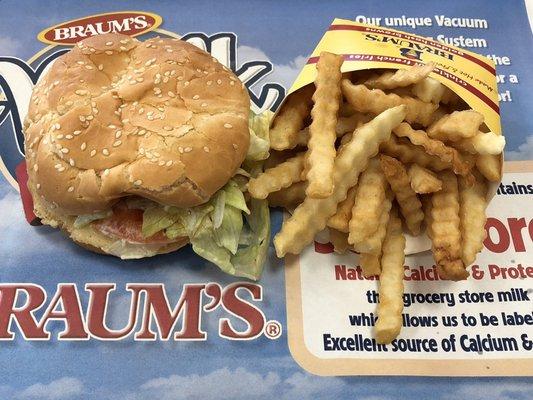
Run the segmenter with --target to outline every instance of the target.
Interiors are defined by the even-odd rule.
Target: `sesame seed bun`
[[[250,104],[247,90],[232,72],[207,53],[182,40],[153,38],[142,42],[121,34],[104,34],[83,40],[55,61],[47,73],[34,88],[25,125],[25,146],[29,179],[28,185],[34,200],[36,214],[47,224],[63,227],[76,241],[92,246],[98,239],[81,234],[81,240],[72,225],[73,216],[108,210],[123,197],[135,195],[176,207],[191,207],[204,203],[232,177],[245,158],[249,145],[248,115]]]

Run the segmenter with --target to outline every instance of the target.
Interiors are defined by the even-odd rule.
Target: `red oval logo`
[[[123,12],[115,12],[95,15],[65,22],[46,29],[39,33],[38,38],[41,41],[49,44],[72,45],[83,39],[100,34],[109,33],[120,33],[132,36],[136,36],[155,29],[162,23],[162,18],[156,14],[140,11],[125,11]]]

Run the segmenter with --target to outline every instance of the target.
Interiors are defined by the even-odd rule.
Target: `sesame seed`
[[[171,91],[170,91],[167,93],[169,97],[175,97],[175,94]]]
[[[64,136],[61,134],[57,135],[56,138],[60,140],[63,139]]]
[[[94,116],[90,115],[89,114],[86,118],[86,120],[93,120],[94,118]]]
[[[62,172],[65,171],[65,167],[61,166],[62,167],[58,168],[58,172]]]
[[[172,160],[168,160],[165,165],[168,167],[170,167],[173,163],[173,161]]]
[[[109,41],[105,43],[107,45],[105,46],[109,46],[113,45],[113,41]]]
[[[212,83],[212,81],[208,81],[206,82],[207,86],[210,86]]]
[[[77,64],[79,65],[83,65],[86,63],[83,61],[77,61]]]
[[[74,187],[73,186],[69,186],[71,187],[68,187],[68,192],[73,192],[74,191]]]
[[[110,171],[109,169],[105,169],[103,175],[104,173],[104,177],[105,176],[109,175]]]
[[[219,80],[218,78],[217,83],[219,86],[222,82],[222,80],[220,79]]]
[[[79,119],[81,122],[85,122],[86,118],[85,116],[81,115],[80,114]]]
[[[80,130],[77,130],[73,132],[73,135],[76,136],[82,133],[81,132]]]
[[[99,64],[98,66],[98,70],[102,71],[104,67],[103,68],[103,64]]]
[[[144,113],[144,108],[141,107],[138,111],[138,114],[140,114]]]
[[[164,126],[163,129],[169,131],[170,131],[174,129],[170,126]]]
[[[129,122],[129,119],[123,119],[122,122],[122,124],[125,124]]]
[[[106,50],[105,53],[107,55],[112,55],[113,53],[114,52],[110,50]]]
[[[124,39],[120,40],[120,43],[123,44],[127,44],[128,42],[128,40]]]
[[[122,46],[121,45],[119,49],[122,51],[126,51],[127,50],[126,47]]]
[[[198,95],[194,95],[193,98],[195,100],[199,99],[200,96]]]
[[[76,89],[75,94],[82,96],[88,93],[87,92],[86,90],[77,90]]]
[[[63,154],[67,154],[69,151],[69,149],[67,148],[62,148],[61,151]]]
[[[224,125],[224,129],[225,128],[229,129],[233,127],[231,124],[227,123],[225,123]]]
[[[41,188],[41,184],[38,183],[36,186],[37,189],[40,189]]]
[[[204,146],[203,149],[206,153],[209,153],[210,150],[208,146]]]
[[[94,150],[91,150],[90,155],[92,157],[96,155],[96,150],[92,149]]]
[[[121,145],[122,141],[118,140],[113,143],[113,147],[117,147]]]
[[[184,147],[184,152],[187,153],[192,151],[192,147],[186,147],[185,149]]]
[[[167,76],[163,78],[163,82],[166,83],[169,81],[169,77]]]
[[[201,107],[207,107],[208,104],[204,102],[204,103],[201,104]]]
[[[183,151],[183,147],[179,146],[178,149],[178,150],[182,155]]]
[[[137,180],[133,182],[135,184],[133,185],[140,186],[142,184],[142,180],[138,179],[140,180]]]
[[[36,163],[33,167],[33,169],[36,173],[38,170],[38,166]]]
[[[85,68],[89,70],[92,70],[94,68],[90,65],[86,65]]]
[[[235,85],[235,82],[234,81],[230,81],[230,85],[233,86]]]
[[[115,138],[117,138],[117,139],[121,137],[122,133],[122,132],[121,130],[117,130],[115,133]]]
[[[103,155],[108,156],[110,154],[108,149],[106,148],[105,147],[102,151]]]
[[[159,161],[158,165],[161,166],[165,165],[165,161],[164,160],[160,160],[162,161]]]
[[[73,135],[68,134],[64,137],[67,137],[65,138],[69,140],[73,139]]]
[[[146,134],[146,130],[144,129],[140,129],[142,130],[139,130],[137,134],[140,136],[142,136]]]
[[[137,77],[136,80],[138,82],[143,82],[144,80],[144,78],[142,77]]]
[[[57,122],[54,126],[55,129],[58,130],[61,128],[60,124],[58,123]]]
[[[238,149],[238,145],[234,143],[233,145],[232,145],[234,149]]]
[[[177,79],[179,81],[183,80],[184,79],[183,76],[178,76]]]
[[[183,85],[186,86],[188,86],[190,83],[190,81],[185,81]]]
[[[75,166],[75,162],[71,157],[69,160],[69,164],[73,167]]]
[[[86,142],[83,142],[80,147],[80,148],[83,152],[86,148],[87,147]]]
[[[139,154],[144,155],[145,153],[145,149],[141,147],[139,150]]]

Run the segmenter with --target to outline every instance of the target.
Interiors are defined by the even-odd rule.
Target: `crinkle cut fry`
[[[274,167],[263,172],[256,178],[251,178],[248,184],[248,191],[252,197],[259,199],[265,199],[270,193],[275,192],[288,187],[295,183],[300,181],[301,174],[303,167],[305,153],[303,151],[297,155]]]
[[[349,233],[349,222],[352,216],[352,209],[354,205],[357,186],[348,189],[347,198],[338,204],[336,213],[330,217],[327,224],[329,228],[333,228],[341,232],[345,233]]]
[[[429,138],[429,137],[425,131],[413,129],[408,123],[402,123],[393,130],[394,134],[399,137],[406,137],[410,140],[412,144],[422,146],[428,154],[436,156],[442,161],[451,165],[455,173],[464,176],[468,176],[472,179],[470,171],[471,171],[472,165],[463,159],[458,151],[452,147],[446,146],[443,142]]]
[[[391,157],[384,155],[380,156],[381,167],[400,207],[401,214],[403,215],[407,227],[412,234],[416,236],[420,233],[421,224],[424,218],[422,210],[422,205],[415,192],[411,187],[410,181],[407,172],[401,162]]]
[[[383,211],[388,185],[377,158],[373,158],[369,163],[367,169],[362,172],[354,194],[348,227],[350,233],[349,238],[349,243],[360,243],[379,229],[376,223],[379,219]]]
[[[475,183],[470,186],[460,176],[459,181],[460,209],[462,248],[462,258],[465,265],[469,265],[474,262],[477,254],[482,250],[484,241],[486,234],[485,228],[486,216],[485,212],[487,204],[486,198],[487,190],[487,185],[482,177],[476,177]]]
[[[367,278],[373,276],[379,275],[381,271],[381,254],[361,253],[359,257],[359,261],[362,272],[364,277]]]
[[[370,234],[362,239],[361,241],[353,243],[354,249],[359,252],[377,255],[381,254],[382,246],[386,232],[386,228],[389,218],[392,205],[393,197],[392,191],[387,187],[386,197],[382,204],[382,210],[380,216],[375,222],[377,229],[374,233]],[[350,244],[350,235],[348,241]]]
[[[451,167],[451,164],[441,161],[438,157],[427,154],[421,146],[414,145],[407,139],[399,138],[392,134],[388,141],[383,142],[380,147],[381,152],[390,156],[399,159],[403,164],[415,163],[421,166],[438,172]]]
[[[442,278],[456,281],[466,279],[469,274],[466,270],[462,260],[461,242],[459,193],[457,179],[455,175],[450,171],[446,171],[440,175],[444,186],[441,191],[432,194],[431,217],[431,230],[432,248],[435,260],[437,264],[437,271]]]
[[[427,169],[416,164],[411,164],[408,169],[408,174],[411,186],[414,191],[419,194],[425,194],[439,191],[442,187],[442,182],[436,176],[433,172]]]
[[[274,243],[278,257],[283,257],[286,253],[299,254],[306,245],[312,241],[316,233],[325,228],[328,219],[336,212],[337,204],[346,198],[348,189],[356,185],[361,171],[365,169],[369,159],[378,152],[380,143],[388,139],[392,129],[404,119],[406,112],[405,106],[400,106],[385,111],[368,123],[357,129],[352,138],[339,152],[335,160],[334,177],[334,193],[326,199],[313,199],[308,197],[295,210],[291,218],[285,221],[280,231],[274,239]]]
[[[486,179],[492,182],[500,182],[502,175],[501,155],[479,155],[476,159],[475,163],[477,168]]]
[[[359,112],[377,114],[387,109],[400,105],[406,105],[407,109],[407,114],[405,120],[411,123],[418,123],[424,126],[428,126],[432,120],[432,114],[439,106],[432,103],[426,103],[418,99],[410,97],[401,97],[393,93],[387,94],[379,89],[369,89],[364,85],[355,85],[345,78],[341,84],[343,94],[349,103]]]
[[[305,160],[306,179],[308,183],[306,194],[314,198],[325,198],[333,193],[333,170],[336,153],[335,147],[337,116],[342,96],[340,87],[341,75],[341,68],[343,61],[343,56],[322,51],[317,66],[317,76],[315,80],[316,90],[312,97],[314,104],[311,112],[312,122],[309,128],[309,134],[308,149]]]
[[[484,120],[483,115],[476,111],[472,110],[465,110],[463,111],[456,111],[441,118],[432,124],[427,130],[428,136],[434,139],[445,141],[457,141],[466,138],[474,137],[479,131],[480,127]]]
[[[329,230],[329,236],[331,244],[333,244],[334,250],[336,253],[343,254],[347,252],[351,248],[347,241],[347,234],[331,228]]]
[[[403,298],[404,288],[403,280],[404,276],[405,248],[405,238],[402,231],[401,222],[393,208],[387,227],[387,231],[383,245],[383,252],[381,260],[381,271],[379,283],[379,303],[377,309],[377,313],[378,319],[375,326],[376,334],[376,339],[380,344],[389,343],[399,335],[402,325]]]
[[[360,124],[368,122],[373,118],[368,115],[359,113],[355,113],[347,117],[339,117],[335,129],[337,138],[342,137],[348,133],[352,133]],[[309,139],[309,127],[307,127],[298,132],[298,141],[296,145],[301,146],[307,146]]]
[[[471,154],[490,155],[498,155],[502,153],[504,149],[506,141],[504,136],[496,134],[492,132],[479,132],[475,136],[451,143],[452,146],[461,151],[467,152]]]
[[[296,92],[291,94],[284,104],[274,120],[269,132],[271,149],[282,150],[293,148],[296,146],[298,138],[298,132],[303,128],[305,120],[311,109],[311,97],[314,89],[313,85],[309,85]]]
[[[409,86],[417,83],[426,78],[433,70],[435,66],[434,61],[429,63],[420,65],[416,64],[407,69],[399,69],[395,71],[387,71],[375,78],[370,78],[365,81],[365,85],[372,88],[383,89],[391,89]]]
[[[302,202],[305,198],[305,189],[307,185],[307,182],[302,181],[294,184],[288,187],[275,192],[270,193],[267,198],[268,202],[271,207],[277,207],[292,208],[296,206]]]

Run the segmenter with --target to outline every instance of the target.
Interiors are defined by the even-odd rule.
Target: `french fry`
[[[301,174],[303,167],[305,153],[303,152],[274,167],[265,171],[257,176],[257,178],[250,178],[248,185],[248,191],[252,197],[259,199],[266,199],[269,194],[290,186],[294,183],[300,181]]]
[[[479,133],[470,138],[466,138],[456,142],[451,143],[451,145],[460,150],[471,154],[490,155],[498,155],[502,153],[504,149],[506,141],[504,136],[496,134],[492,132],[477,132]]]
[[[339,231],[335,229],[329,228],[329,238],[331,243],[333,244],[334,250],[336,253],[343,254],[349,250],[350,246],[347,241],[347,234]]]
[[[405,120],[412,123],[418,123],[424,126],[429,125],[432,120],[432,114],[439,106],[432,103],[426,103],[411,97],[401,97],[393,93],[387,94],[379,89],[369,89],[364,85],[353,85],[350,81],[345,79],[341,84],[343,93],[347,101],[359,112],[366,113],[378,114],[387,109],[400,105],[406,105],[407,109],[407,114]]]
[[[356,113],[348,117],[339,117],[335,128],[336,136],[337,138],[342,137],[347,133],[352,133],[359,125],[359,124],[368,122],[373,118],[366,114]],[[307,127],[298,132],[298,141],[297,145],[302,146],[307,146],[309,139],[309,127]]]
[[[398,159],[404,164],[415,163],[421,166],[438,172],[451,167],[451,165],[440,160],[438,157],[427,154],[421,146],[414,145],[407,139],[399,138],[394,135],[392,135],[389,140],[382,143],[380,147],[381,152],[385,154]]]
[[[401,214],[403,215],[408,230],[415,236],[419,235],[421,226],[424,216],[422,209],[422,205],[415,192],[411,187],[409,178],[407,172],[401,162],[394,158],[381,154],[380,159],[381,167],[400,207]]]
[[[435,122],[428,128],[427,133],[429,137],[442,141],[458,141],[465,138],[470,138],[476,135],[479,131],[479,129],[484,120],[483,115],[473,110],[466,110],[464,111],[456,111],[441,118]]]
[[[371,88],[384,89],[391,89],[404,87],[415,84],[426,78],[433,70],[435,66],[435,63],[432,62],[420,65],[415,65],[407,69],[399,69],[395,71],[387,71],[375,78],[371,78],[365,81],[365,85]]]
[[[348,190],[346,199],[339,203],[335,214],[329,218],[327,225],[328,227],[333,228],[341,232],[345,233],[349,233],[349,222],[351,218],[352,214],[352,209],[354,205],[355,197],[357,186],[354,186]]]
[[[385,206],[386,194],[388,189],[388,185],[377,158],[375,158],[370,161],[366,170],[362,172],[358,184],[354,193],[354,198],[348,226],[350,234],[348,240],[350,244],[358,244],[360,243],[378,230],[378,226],[376,222],[380,217]]]
[[[499,155],[479,155],[476,159],[475,163],[477,168],[485,178],[492,182],[499,182],[501,179],[502,168],[501,167],[501,160]]]
[[[381,265],[380,261],[381,257],[381,254],[377,255],[368,253],[361,253],[359,256],[359,260],[360,266],[362,270],[363,276],[366,278],[380,274],[381,270]]]
[[[431,212],[432,208],[432,196],[433,195],[430,194],[426,195],[422,195],[420,200],[421,200],[423,212],[424,214],[424,223],[426,231],[427,236],[431,239],[432,238],[432,234],[431,230],[432,222]]]
[[[437,271],[442,278],[456,281],[466,279],[469,274],[466,270],[462,260],[461,242],[460,219],[459,214],[460,210],[458,185],[456,176],[451,171],[447,171],[441,174],[443,185],[442,190],[432,195],[431,218],[431,230],[432,248],[435,260],[437,264]]]
[[[387,227],[387,231],[383,245],[383,254],[381,260],[381,271],[379,283],[379,303],[377,307],[377,313],[378,319],[375,326],[377,342],[382,344],[389,343],[399,335],[402,325],[403,298],[404,288],[403,280],[404,276],[404,266],[405,258],[404,254],[405,246],[405,238],[402,232],[401,222],[394,209],[392,210]]]
[[[309,134],[308,149],[305,160],[306,179],[308,183],[306,191],[307,196],[314,198],[325,198],[333,193],[333,170],[336,151],[335,147],[337,116],[341,99],[341,92],[340,88],[341,74],[340,69],[344,60],[342,56],[322,51],[317,66],[317,76],[315,80],[316,91],[313,95],[314,106],[311,111],[312,122],[309,128]]]
[[[475,261],[476,255],[483,249],[483,241],[486,235],[485,227],[486,217],[485,211],[486,209],[486,199],[487,187],[482,177],[477,177],[476,182],[469,186],[461,176],[459,182],[460,208],[461,227],[462,249],[462,259],[465,265],[470,265]]]
[[[408,169],[408,174],[410,181],[411,186],[414,191],[419,194],[425,194],[439,191],[442,187],[442,181],[436,177],[436,175],[431,171],[416,164],[412,164]]]
[[[354,249],[359,252],[377,255],[381,255],[382,246],[386,231],[386,227],[388,222],[393,199],[393,195],[390,189],[387,187],[386,197],[382,204],[381,214],[378,219],[373,221],[377,225],[377,229],[374,232],[363,238],[361,241],[353,243]],[[351,232],[357,230],[351,228]],[[350,235],[348,241],[351,245],[350,239]]]
[[[292,208],[303,202],[305,197],[305,191],[307,184],[307,182],[300,181],[288,187],[275,192],[270,193],[267,198],[268,202],[271,207],[279,207]]]
[[[313,85],[309,85],[290,95],[274,120],[269,132],[271,149],[282,150],[294,148],[298,139],[298,133],[304,125],[304,122],[311,109],[311,97],[313,93]]]
[[[263,166],[265,170],[272,168],[276,166],[297,155],[299,151],[293,150],[286,150],[280,151],[274,150],[270,150],[270,155],[265,161]]]
[[[427,135],[425,131],[419,130],[414,130],[408,123],[402,123],[393,130],[394,134],[399,137],[405,137],[409,139],[412,144],[422,146],[428,154],[436,156],[442,161],[451,165],[455,173],[460,175],[467,176],[469,175],[472,168],[471,164],[464,160],[458,151],[452,147],[447,146],[441,141],[432,139]]]
[[[357,129],[352,138],[339,152],[335,160],[334,177],[334,190],[331,196],[325,199],[315,199],[308,197],[295,210],[291,218],[284,222],[280,231],[274,239],[274,243],[278,257],[283,257],[286,253],[299,254],[304,247],[313,240],[316,233],[325,228],[328,219],[336,212],[337,204],[346,198],[348,189],[356,185],[360,174],[366,167],[370,158],[377,154],[380,143],[388,139],[392,129],[404,119],[406,112],[406,106],[400,106],[385,111],[368,123]]]
[[[415,84],[412,88],[412,93],[421,100],[425,102],[431,102],[437,104],[441,103],[455,105],[461,100],[454,92],[438,81],[430,77],[428,77]]]

